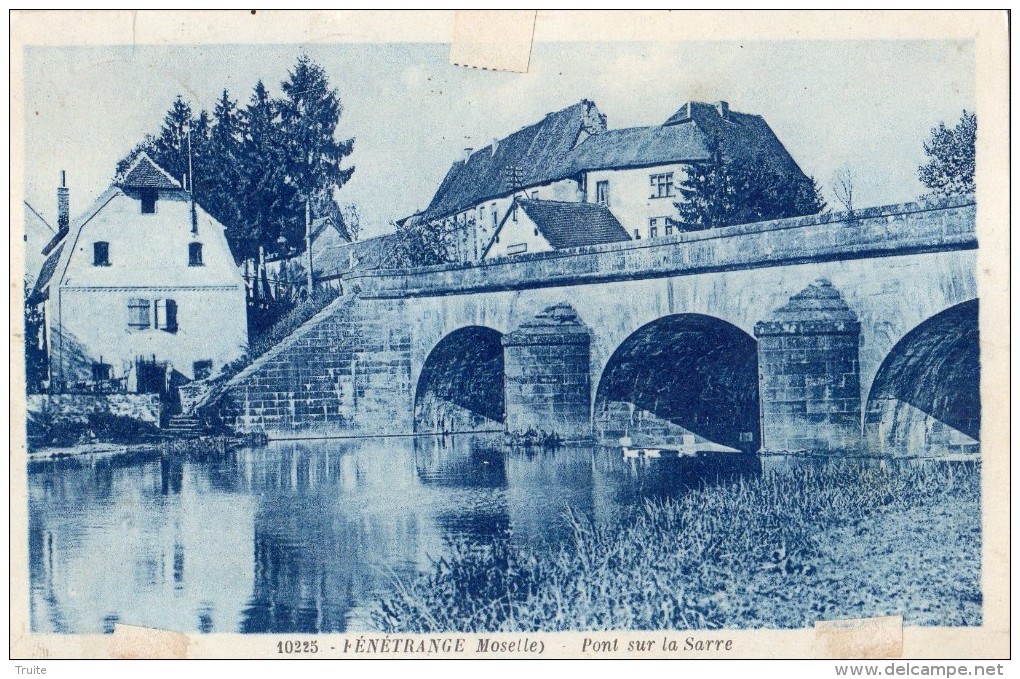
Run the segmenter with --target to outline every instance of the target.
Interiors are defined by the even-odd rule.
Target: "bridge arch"
[[[639,443],[641,438],[671,442],[678,436],[693,434],[698,438],[747,452],[757,451],[761,442],[758,384],[757,342],[753,337],[735,325],[712,316],[686,313],[663,316],[639,328],[627,337],[611,355],[599,380],[593,411],[593,423],[596,436],[604,442],[613,442],[622,435],[629,435]]]
[[[980,439],[980,359],[977,298],[954,305],[928,318],[908,332],[893,346],[880,365],[870,389],[864,415],[864,435],[869,451],[895,454],[924,455],[975,451]]]
[[[505,419],[504,366],[502,332],[483,326],[468,326],[453,331],[441,339],[428,355],[419,374],[414,399],[414,429],[415,433],[501,430]]]

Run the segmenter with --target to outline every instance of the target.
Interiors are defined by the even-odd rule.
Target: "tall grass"
[[[427,575],[411,583],[395,583],[393,593],[379,601],[372,620],[383,630],[409,632],[705,628],[736,627],[801,627],[819,618],[880,614],[922,599],[937,619],[943,609],[958,605],[953,593],[940,594],[941,583],[931,583],[923,562],[914,566],[915,574],[898,574],[908,555],[930,560],[953,550],[961,568],[975,570],[980,562],[979,534],[948,525],[948,533],[960,532],[959,543],[948,544],[935,523],[926,551],[898,534],[904,522],[924,521],[934,508],[948,508],[953,520],[980,522],[978,465],[934,464],[906,466],[842,463],[819,468],[806,467],[697,490],[677,499],[649,501],[613,526],[597,526],[575,511],[566,516],[573,535],[557,548],[541,551],[517,546],[505,536],[484,547],[455,544]],[[971,593],[970,620],[980,616],[980,591]],[[896,571],[895,586],[882,588],[885,571]],[[876,531],[861,544],[854,530],[862,528]],[[976,572],[960,580],[979,588]],[[845,591],[844,601],[832,601],[836,593]]]

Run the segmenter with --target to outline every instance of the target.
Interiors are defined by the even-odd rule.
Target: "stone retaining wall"
[[[85,424],[90,414],[105,414],[125,417],[159,426],[161,413],[161,402],[158,394],[119,394],[35,394],[27,396],[27,411],[29,415],[48,414],[59,420]]]

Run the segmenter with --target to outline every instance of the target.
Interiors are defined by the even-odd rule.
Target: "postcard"
[[[46,658],[1003,658],[1009,655],[1008,27],[1005,12],[15,12],[12,17],[11,658]]]

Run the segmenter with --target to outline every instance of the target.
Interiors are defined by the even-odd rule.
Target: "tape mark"
[[[183,659],[188,657],[189,638],[183,633],[137,626],[116,624],[112,635],[110,651],[111,657],[119,659]]]
[[[450,60],[453,65],[482,69],[523,73],[528,72],[533,41],[537,10],[457,10],[454,17],[453,41],[451,45]]]
[[[821,654],[834,659],[882,659],[903,657],[903,619],[900,615],[871,618],[819,621],[815,623],[815,638]]]

